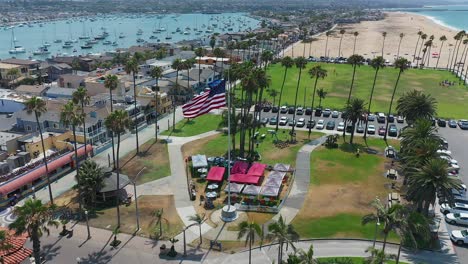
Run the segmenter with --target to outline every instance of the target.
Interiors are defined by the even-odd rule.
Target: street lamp
[[[136,231],[137,233],[140,229],[139,216],[138,203],[138,199],[136,186],[136,182],[141,173],[147,168],[145,167],[143,167],[137,174],[134,180],[132,181],[134,188],[135,203],[136,217],[137,226]]]
[[[91,237],[90,232],[89,221],[88,214],[88,210],[85,210],[85,214],[87,229],[87,239],[90,239]]]

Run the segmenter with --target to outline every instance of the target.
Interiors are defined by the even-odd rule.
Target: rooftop
[[[21,66],[13,64],[9,64],[1,62],[0,63],[0,69],[4,69],[8,70],[11,69],[18,68]]]
[[[7,141],[23,136],[22,134],[6,132],[0,132],[0,145],[5,145]]]
[[[30,66],[38,64],[40,64],[40,62],[36,61],[29,60],[17,59],[12,58],[8,59],[2,60],[3,63],[12,64],[20,65],[25,66]]]
[[[42,94],[48,87],[44,85],[20,85],[14,90],[19,93],[34,94]]]

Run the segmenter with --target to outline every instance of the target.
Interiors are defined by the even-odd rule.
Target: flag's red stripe
[[[222,93],[222,95],[217,95],[212,98],[205,100],[205,101],[193,106],[188,109],[184,110],[183,111],[184,114],[191,114],[195,112],[197,112],[204,108],[208,107],[211,105],[217,104],[223,102],[221,103],[225,103],[225,97]]]

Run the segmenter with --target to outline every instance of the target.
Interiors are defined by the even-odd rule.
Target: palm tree
[[[418,52],[417,61],[418,62],[417,65],[419,65],[419,60],[423,59],[420,56],[422,49],[424,45],[426,38],[427,40],[428,35],[426,34],[422,34],[421,36],[421,40],[420,47]]]
[[[284,87],[286,79],[288,69],[292,67],[294,65],[294,61],[291,57],[287,56],[281,60],[281,63],[284,68],[285,68],[284,72],[283,79],[280,91],[279,97],[278,108],[282,107],[281,106],[281,101]],[[277,121],[279,121],[279,115],[280,111],[278,111],[276,117]],[[278,124],[279,122],[277,122],[276,126],[275,131],[278,131]]]
[[[430,119],[436,115],[437,109],[437,101],[432,97],[428,94],[425,94],[420,91],[416,90],[412,90],[402,95],[398,100],[396,109],[399,114],[406,118],[406,122],[410,125],[419,119]]]
[[[401,222],[405,220],[403,213],[404,207],[400,204],[393,204],[390,206],[386,206],[377,198],[371,202],[372,207],[374,207],[376,211],[375,213],[368,214],[362,217],[361,222],[363,226],[369,223],[374,223],[378,222],[382,225],[383,224],[382,232],[384,236],[382,251],[385,252],[386,243],[387,241],[388,235],[391,231],[395,231],[395,229],[399,226]]]
[[[372,87],[370,95],[367,113],[369,115],[371,112],[371,107],[373,96],[374,91],[378,74],[379,70],[385,67],[385,61],[383,57],[382,56],[378,56],[371,61],[370,64],[375,70],[374,78]],[[366,117],[366,126],[364,132],[364,139],[366,139],[368,126],[368,120]]]
[[[456,73],[457,75],[460,73],[459,79],[460,78],[461,81],[462,79],[463,68],[465,67],[466,57],[466,52],[468,45],[468,39],[464,39],[462,42],[462,43],[464,46],[464,48],[461,55],[460,60],[458,64]],[[463,57],[464,59],[463,64],[461,61]],[[460,71],[460,67],[462,69],[461,74]]]
[[[105,77],[104,85],[108,90],[109,88],[110,104],[110,108],[111,114],[113,111],[113,95],[112,91],[116,89],[117,89],[119,83],[118,78],[116,75],[112,75],[110,74]],[[114,137],[112,134],[111,139],[112,149],[113,167],[115,170],[115,152],[114,141]]]
[[[295,96],[294,109],[297,109],[297,100],[299,89],[301,79],[302,69],[305,69],[307,65],[307,60],[303,57],[301,56],[295,59],[295,61],[296,67],[299,68],[299,72],[298,79],[297,83]],[[294,132],[295,124],[294,124],[291,129],[291,140],[293,140],[294,136]],[[293,118],[293,119],[295,123],[296,111],[294,111]]]
[[[202,243],[202,236],[201,227],[202,225],[206,220],[205,214],[200,215],[200,214],[196,213],[198,214],[193,215],[188,217],[190,222],[191,221],[192,221],[198,224],[199,228],[199,235],[200,243]]]
[[[404,39],[404,33],[400,33],[399,38],[399,42],[397,52],[397,58],[399,58],[401,44],[402,42],[403,37]]]
[[[372,253],[370,254],[372,255],[367,258],[365,263],[370,264],[379,264],[388,263],[388,261],[395,259],[396,259],[396,256],[393,254],[387,254],[382,250],[371,247],[370,247],[365,251]]]
[[[83,196],[84,203],[88,205],[94,205],[96,201],[96,195],[99,190],[104,187],[104,174],[102,168],[94,160],[90,159],[86,159],[81,165],[80,171],[78,173],[76,178],[77,182],[76,187]]]
[[[350,144],[352,145],[354,136],[355,126],[361,117],[365,112],[365,101],[359,98],[352,98],[350,102],[345,106],[344,113],[346,117],[346,124],[349,120],[352,124],[352,128],[350,140]]]
[[[105,121],[105,125],[111,132],[113,134],[115,133],[117,136],[117,140],[116,163],[116,174],[117,179],[116,184],[116,192],[120,191],[120,170],[119,161],[120,145],[121,141],[120,138],[121,134],[131,127],[132,123],[128,115],[128,112],[124,110],[116,110],[106,117]],[[120,228],[120,210],[119,206],[120,202],[117,196],[116,198],[117,218],[117,228]]]
[[[140,153],[139,148],[139,139],[138,126],[139,124],[138,119],[138,115],[139,111],[137,109],[137,105],[136,84],[136,75],[138,72],[138,63],[135,57],[131,58],[133,59],[128,60],[125,66],[125,70],[127,74],[132,74],[133,80],[133,90],[134,96],[133,100],[134,104],[134,118],[135,120],[134,125],[136,141],[136,151],[137,155]]]
[[[205,50],[203,48],[199,47],[200,48],[195,49],[195,55],[199,58],[198,61],[198,80],[201,81],[201,56],[202,58],[205,54]]]
[[[175,59],[172,64],[171,67],[172,69],[176,70],[176,79],[175,88],[176,90],[179,88],[178,85],[178,79],[179,71],[183,69],[183,64],[182,60],[178,59]],[[175,131],[175,108],[174,106],[173,113],[173,126],[172,130]],[[213,70],[214,74],[215,74],[214,70],[216,69],[214,67]],[[174,100],[173,103],[175,103]]]
[[[319,98],[319,107],[322,107],[322,99],[323,101],[326,97],[328,93],[328,92],[323,89],[324,88],[319,88],[317,91],[317,95]]]
[[[441,45],[439,50],[439,54],[437,60],[435,68],[439,67],[438,66],[441,55],[442,49],[444,44],[447,39],[448,38],[444,35],[440,37],[439,40],[441,41]]]
[[[430,57],[430,53],[429,50],[432,45],[432,40],[429,40],[424,43],[423,53],[420,65],[421,68],[423,68],[425,64],[426,54]]]
[[[249,264],[253,263],[252,262],[251,259],[251,254],[252,246],[255,241],[255,237],[256,235],[262,237],[263,235],[262,231],[260,227],[257,223],[253,222],[250,222],[244,221],[240,223],[238,227],[239,227],[238,240],[245,236],[245,244],[249,243]]]
[[[381,55],[383,58],[384,54],[385,40],[386,40],[387,32],[383,32],[382,35],[383,38],[382,47]]]
[[[455,56],[452,56],[453,60],[452,67],[449,69],[452,71],[454,71],[457,64],[459,50],[463,40],[466,34],[464,33],[467,33],[463,30],[459,32],[458,32],[454,38],[456,41],[455,47],[456,51],[456,54],[454,49],[454,52]]]
[[[314,259],[314,253],[313,244],[312,244],[308,247],[310,248],[306,251],[305,251],[302,249],[299,250],[299,254],[300,264],[316,264],[318,263],[316,259]]]
[[[430,60],[432,53],[432,48],[435,37],[434,35],[431,35],[429,39],[430,40],[430,44],[428,45],[427,60],[427,67],[431,66],[430,65]]]
[[[443,142],[442,138],[438,133],[437,127],[432,126],[432,122],[428,119],[417,119],[416,121],[411,123],[411,126],[403,130],[401,134],[401,145],[404,153],[405,152],[414,148],[418,146],[422,141],[429,142],[431,141],[435,143],[440,146]]]
[[[312,79],[315,78],[314,86],[312,96],[311,108],[313,112],[314,107],[314,103],[316,91],[316,89],[318,81],[319,78],[324,79],[326,76],[327,78],[327,70],[322,68],[321,65],[315,65],[309,70],[309,74]],[[311,126],[309,126],[309,130],[308,135],[310,139],[311,130]],[[313,116],[311,113],[310,117],[309,122],[312,120],[312,116]],[[323,94],[323,89],[321,89],[322,91],[322,96]],[[305,102],[304,105],[305,107]]]
[[[86,117],[84,106],[89,104],[90,102],[90,97],[87,93],[87,89],[84,87],[80,86],[72,95],[72,99],[74,104],[80,105],[81,114],[83,117],[83,127],[84,143],[85,152],[86,154],[87,141],[85,117]]]
[[[60,116],[60,121],[64,126],[69,127],[71,126],[73,135],[75,159],[76,175],[78,175],[80,169],[78,157],[78,151],[76,133],[76,127],[83,124],[85,119],[80,107],[76,107],[71,99],[68,103],[63,106]],[[82,210],[82,196],[81,192],[78,193],[79,201],[80,213]]]
[[[418,31],[417,36],[418,34],[418,38],[415,46],[413,57],[413,63],[416,59],[416,54],[419,42],[420,39],[423,34],[423,32],[422,31]]]
[[[224,66],[223,57],[224,59],[225,55],[224,51],[220,48],[215,48],[213,53],[215,57],[214,71],[216,72],[217,65],[218,59],[219,58],[221,58],[221,72],[220,70],[221,75],[223,74]],[[222,79],[222,76],[221,77]]]
[[[270,61],[271,62],[273,59],[273,54],[270,50],[267,50],[263,51],[260,58],[261,58],[261,60],[264,64],[264,70],[266,71],[267,68]]]
[[[273,105],[275,105],[276,100],[275,100],[278,95],[279,94],[277,90],[273,89],[269,89],[268,91],[268,95],[273,98]]]
[[[278,220],[273,222],[268,225],[268,229],[269,233],[268,236],[273,240],[278,240],[278,263],[282,263],[283,249],[283,243],[289,244],[295,249],[293,242],[299,240],[299,235],[294,229],[294,227],[290,224],[286,224],[286,223],[281,214]]]
[[[326,34],[326,40],[325,51],[325,55],[323,56],[327,57],[328,41],[329,37],[332,33],[331,31],[327,31]]]
[[[27,232],[33,244],[33,255],[36,263],[42,263],[40,239],[44,233],[48,234],[50,233],[49,226],[58,227],[59,223],[54,218],[55,205],[43,205],[41,200],[31,199],[25,200],[24,206],[18,206],[14,208],[14,215],[17,217],[15,221],[9,225],[9,230],[14,230],[17,235]]]
[[[354,38],[353,53],[351,54],[355,54],[355,50],[358,34],[359,36],[359,31],[358,33],[357,31],[353,33],[354,37]]]
[[[408,177],[408,182],[407,199],[414,202],[416,204],[418,212],[421,212],[428,216],[430,206],[435,204],[438,192],[442,198],[452,204],[454,200],[452,189],[461,189],[461,181],[457,178],[448,176],[447,172],[448,170],[448,165],[446,160],[439,158],[434,158],[427,161],[419,168],[414,168],[413,172]]]
[[[159,89],[159,79],[162,77],[163,71],[162,67],[156,66],[152,68],[150,72],[150,76],[154,79],[155,79],[154,100],[155,100],[154,104],[155,110],[155,138],[157,141],[158,127],[158,123],[157,125],[158,119],[158,113],[157,104],[158,98],[157,100]]]
[[[346,32],[345,29],[341,29],[339,32],[341,36],[340,37],[339,47],[338,56],[339,58],[341,55],[341,50],[342,40],[345,33]]]
[[[347,61],[348,64],[352,65],[353,69],[353,71],[351,83],[347,101],[347,105],[349,103],[351,96],[355,79],[356,68],[359,66],[361,66],[363,63],[364,58],[360,55],[359,55],[353,54],[355,55],[350,56]]]
[[[212,54],[214,52],[214,48],[216,44],[216,40],[214,35],[210,37],[210,39],[209,44],[212,50]]]
[[[46,175],[49,194],[49,197],[51,204],[54,204],[52,192],[52,188],[50,184],[50,179],[47,159],[46,155],[46,151],[44,141],[41,122],[40,124],[39,119],[39,118],[42,114],[43,113],[47,112],[46,102],[42,99],[38,97],[34,96],[25,102],[26,109],[28,114],[34,113],[35,116],[37,129],[39,132],[40,137],[41,141],[43,156],[43,160],[46,171]]]
[[[391,114],[392,107],[395,94],[401,75],[405,70],[409,68],[409,61],[404,58],[398,58],[395,62],[395,68],[400,70],[399,71],[398,76],[396,81],[395,84],[392,95],[387,116]],[[387,118],[386,125],[386,130],[384,131],[388,131],[388,129],[389,123]],[[387,134],[389,133],[385,133],[384,138],[385,141],[387,138]]]

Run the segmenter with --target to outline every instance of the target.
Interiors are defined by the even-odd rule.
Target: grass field
[[[386,159],[382,155],[368,154],[363,151],[358,159],[349,144],[343,143],[340,138],[340,148],[332,149],[320,147],[311,153],[311,184],[303,207],[292,223],[303,238],[339,237],[344,238],[359,238],[374,239],[375,225],[361,226],[361,217],[373,210],[369,203],[377,196],[383,199],[390,192],[385,186],[389,182],[384,176]],[[379,139],[367,139],[369,147],[382,153],[385,147],[383,141]],[[360,145],[361,150],[365,148],[363,139],[356,137],[356,143]],[[391,145],[398,147],[398,141],[390,141]],[[389,239],[394,241],[398,238],[392,233]]]
[[[438,103],[438,114],[440,117],[453,118],[468,118],[468,108],[466,108],[464,103],[466,98],[468,98],[468,89],[464,86],[458,84],[458,80],[450,73],[446,71],[410,69],[402,74],[399,86],[396,93],[395,99],[397,99],[406,91],[414,89],[421,90],[437,99]],[[328,72],[328,76],[323,80],[319,80],[317,88],[323,88],[329,93],[322,103],[323,106],[335,109],[342,109],[346,103],[352,76],[352,66],[345,64],[325,64],[321,64]],[[387,112],[391,96],[398,72],[395,68],[385,68],[380,71],[375,90],[371,112],[381,111]],[[361,98],[368,102],[374,75],[374,70],[369,66],[362,66],[357,69],[355,81],[352,96]],[[312,98],[313,82],[307,72],[315,63],[308,63],[307,69],[303,70],[302,78],[299,90],[298,105],[303,105],[305,98],[306,106],[310,106]],[[294,67],[288,70],[287,77],[283,94],[282,105],[294,105],[294,100],[297,82],[298,73],[298,69]],[[281,86],[285,69],[279,64],[275,64],[270,67],[268,71],[271,78],[271,88],[276,89],[279,93]],[[444,80],[455,81],[456,85],[449,87],[439,86],[439,82]],[[274,100],[268,96],[268,92],[263,94],[271,103]],[[316,96],[315,106],[318,106],[318,97]],[[304,89],[307,89],[305,97],[304,96]],[[278,102],[279,96],[277,96],[276,103]]]
[[[160,141],[156,142],[151,140],[140,146],[140,155],[136,157],[136,151],[133,151],[120,159],[120,164],[122,171],[122,173],[127,175],[134,180],[136,176],[143,167],[146,167],[137,180],[137,184],[141,184],[162,178],[171,175],[168,154],[167,144]]]
[[[221,121],[221,115],[215,115],[208,114],[189,120],[185,119],[181,121],[176,124],[176,129],[173,131],[170,129],[160,134],[162,135],[168,135],[180,137],[188,137],[200,134],[217,129],[219,124]]]

